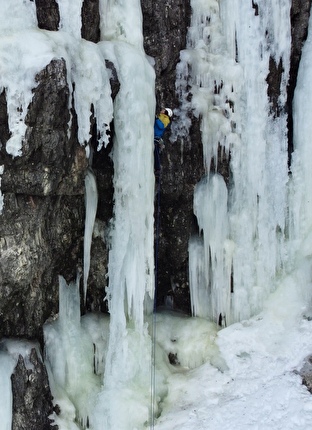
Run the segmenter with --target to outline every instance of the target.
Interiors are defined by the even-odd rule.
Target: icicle
[[[227,241],[223,251],[231,257],[232,263],[214,253],[208,236],[204,234],[205,257],[209,278],[205,288],[211,288],[210,313],[209,318],[218,319],[219,313],[226,314],[227,324],[249,317],[262,309],[264,301],[273,290],[276,273],[283,269],[283,258],[285,253],[284,240],[287,200],[286,186],[288,179],[287,156],[286,115],[281,111],[276,118],[269,108],[267,77],[269,73],[270,58],[283,64],[279,103],[284,104],[289,70],[290,28],[286,16],[289,12],[290,4],[288,0],[276,3],[270,2],[259,6],[260,13],[256,15],[251,3],[228,0],[221,2],[192,0],[193,13],[187,39],[187,48],[182,54],[179,69],[186,71],[184,78],[178,78],[182,111],[190,110],[201,119],[201,130],[205,167],[209,176],[212,159],[217,170],[219,149],[228,156],[231,173],[227,206],[224,213],[224,222],[227,226]],[[209,237],[220,225],[220,218],[213,216],[215,205],[206,207],[210,217]],[[194,210],[200,213],[200,206],[206,203],[203,195],[201,201],[197,199]],[[191,102],[186,93],[187,87],[192,95]],[[222,276],[216,274],[227,273],[225,284]],[[193,242],[190,247],[191,252],[196,252]],[[191,267],[192,274],[201,270]],[[226,295],[220,292],[226,287]],[[189,263],[195,264],[192,256]]]
[[[229,239],[229,229],[227,211],[228,195],[226,186],[221,175],[213,175],[202,180],[196,187],[194,195],[194,212],[198,220],[199,227],[203,234],[203,239],[192,238],[189,245],[190,257],[190,284],[192,305],[194,315],[211,319],[217,323],[220,313],[226,315],[230,314],[231,304],[231,278],[232,258],[234,249],[234,245]]]
[[[84,269],[83,280],[84,298],[84,302],[86,302],[87,284],[90,266],[91,247],[92,241],[92,236],[96,214],[97,208],[98,198],[97,187],[95,177],[89,168],[87,172],[85,179],[85,198],[86,214],[85,219],[84,242]]]
[[[78,0],[74,1],[68,0],[57,0],[58,5],[60,14],[60,30],[68,33],[72,35],[78,39],[81,38],[81,29],[82,25],[81,14],[83,0]]]
[[[202,237],[192,236],[189,242],[189,268],[190,290],[190,295],[192,310],[192,315],[205,318],[209,318],[209,288],[207,284],[208,277],[207,270],[207,265],[205,264],[204,241]]]
[[[88,428],[88,421],[94,405],[94,400],[99,388],[99,379],[94,373],[94,348],[92,339],[81,326],[79,285],[80,279],[78,275],[76,281],[67,285],[66,281],[60,275],[59,280],[59,316],[58,320],[46,323],[44,327],[45,349],[45,358],[49,373],[49,377],[52,394],[60,405],[61,413],[60,419],[63,423],[75,420],[81,423],[82,429]]]

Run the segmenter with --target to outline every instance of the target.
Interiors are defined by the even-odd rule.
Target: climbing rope
[[[160,196],[161,174],[160,154],[159,141],[155,142],[155,148],[154,155],[156,163],[155,164],[160,167],[159,171],[155,172],[155,194],[156,201],[155,214],[155,249],[154,253],[155,265],[155,283],[154,302],[153,307],[152,330],[152,352],[151,375],[151,424],[150,428],[154,430],[155,420],[155,412],[156,390],[156,322],[157,293],[158,277],[158,258],[159,242],[160,220]]]

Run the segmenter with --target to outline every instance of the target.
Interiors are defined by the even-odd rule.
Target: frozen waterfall
[[[288,180],[287,149],[287,117],[281,108],[277,115],[267,93],[270,60],[283,65],[283,71],[278,106],[283,106],[286,100],[286,91],[289,69],[290,43],[290,24],[289,19],[290,1],[272,2],[259,6],[259,13],[247,2],[241,4],[237,1],[211,1],[207,4],[192,0],[193,13],[188,35],[188,47],[181,55],[178,81],[184,110],[191,109],[200,118],[204,156],[207,177],[196,187],[194,199],[194,212],[198,220],[201,238],[192,237],[190,243],[190,273],[193,314],[218,322],[220,315],[225,315],[227,324],[247,318],[262,310],[264,302],[275,287],[275,278],[283,274],[286,255],[284,241],[287,225],[287,186]],[[228,187],[220,175],[211,170],[211,161],[217,164],[220,149],[230,161],[231,172]],[[185,96],[185,80],[191,85],[192,101]],[[191,78],[182,73],[191,69]]]
[[[14,157],[22,155],[26,132],[25,117],[37,74],[54,58],[64,58],[67,65],[67,82],[77,115],[79,144],[84,145],[90,139],[90,105],[94,107],[100,148],[108,143],[107,130],[113,118],[114,214],[107,236],[109,241],[108,286],[102,297],[108,302],[109,316],[95,313],[80,315],[80,275],[69,286],[63,277],[59,278],[59,315],[44,325],[45,360],[54,401],[61,409],[50,417],[61,430],[139,430],[154,428],[158,430],[237,429],[273,429],[305,430],[311,425],[312,411],[310,396],[297,373],[305,357],[311,353],[312,319],[311,303],[312,225],[311,125],[309,103],[312,97],[312,30],[304,47],[294,101],[294,151],[290,173],[288,167],[287,114],[282,108],[286,102],[291,45],[290,0],[258,2],[235,0],[191,0],[192,14],[186,49],[182,51],[177,69],[176,90],[181,102],[170,140],[187,137],[191,124],[189,111],[199,118],[206,173],[194,189],[194,212],[200,229],[189,240],[189,274],[193,317],[162,311],[151,317],[154,289],[154,217],[153,128],[155,109],[155,77],[153,68],[143,49],[142,14],[139,0],[100,0],[101,41],[96,44],[80,39],[81,1],[58,0],[61,19],[59,33],[37,29],[34,1],[0,0],[5,19],[0,19],[0,94],[5,87],[11,136],[5,150]],[[10,379],[19,353],[25,357],[33,344],[1,340],[0,345],[0,379],[2,391],[0,420],[5,430],[11,429],[12,393]],[[83,286],[86,297],[92,235],[97,203],[96,181],[89,171],[86,177],[86,211]],[[273,101],[269,98],[267,77],[272,63],[283,67],[279,97]],[[110,60],[116,68],[121,88],[113,103],[105,60]],[[217,170],[219,152],[230,161],[230,178],[224,178]],[[0,189],[0,214],[4,203]],[[0,165],[0,184],[4,166]]]

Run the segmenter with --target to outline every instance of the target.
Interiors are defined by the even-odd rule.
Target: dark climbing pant
[[[161,139],[154,138],[154,170],[155,174],[159,174],[161,169],[160,150],[160,145]]]

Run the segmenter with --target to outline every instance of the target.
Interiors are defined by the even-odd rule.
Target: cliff
[[[36,75],[36,83],[25,116],[26,132],[21,156],[13,156],[7,152],[6,145],[12,135],[9,125],[7,88],[3,88],[0,97],[0,165],[5,166],[1,179],[1,191],[4,197],[4,205],[0,220],[0,338],[13,337],[39,341],[43,347],[42,325],[49,319],[53,319],[58,314],[58,276],[62,275],[68,282],[75,279],[83,264],[83,241],[85,212],[84,199],[84,180],[88,164],[84,147],[79,143],[77,114],[73,101],[76,97],[75,86],[71,87],[68,81],[68,65],[65,59],[54,59]],[[160,307],[168,303],[176,310],[191,313],[189,290],[188,257],[189,236],[199,228],[193,213],[194,187],[205,174],[199,119],[192,112],[188,112],[191,123],[188,139],[171,141],[169,132],[165,138],[165,150],[162,155],[161,198],[158,268],[157,303]],[[173,1],[147,0],[142,2],[144,45],[145,53],[155,59],[157,110],[164,105],[179,110],[179,98],[176,92],[176,68],[180,58],[180,51],[186,47],[186,37],[191,15],[191,6],[188,0]],[[98,150],[98,130],[94,107],[90,104],[90,139],[87,143],[93,152],[92,168],[98,184],[99,200],[96,225],[100,232],[110,223],[113,211],[113,165],[110,155],[114,123],[110,124],[109,144]],[[292,36],[291,62],[287,103],[281,108],[288,113],[289,164],[292,152],[292,101],[302,46],[306,37],[311,0],[293,0],[291,12]],[[91,252],[91,266],[86,304],[82,306],[82,312],[91,311],[107,312],[106,304],[103,300],[107,273],[108,247],[98,234],[93,240]],[[99,0],[83,0],[81,12],[81,38],[96,44],[100,39],[100,23]],[[59,29],[61,16],[57,2],[53,0],[35,0],[36,14],[39,30],[55,32]],[[40,405],[42,415],[46,417],[51,413],[51,400],[45,374],[39,385],[37,377],[44,372],[37,356],[32,352],[35,377],[27,383],[31,398],[41,388],[47,401]],[[278,116],[280,107],[277,102],[283,65],[272,59],[267,79],[268,94],[274,114]],[[49,429],[47,419],[30,418],[31,410],[14,406],[13,429]],[[211,171],[218,170],[228,185],[230,174],[229,160],[220,149],[217,160],[212,160]],[[111,72],[112,98],[116,96],[119,88],[118,75],[113,64],[106,61],[102,66]],[[13,379],[15,387],[22,383],[27,371],[20,358]],[[19,388],[13,388],[15,402],[22,401],[18,398]],[[258,14],[258,4],[252,1],[254,12]]]

